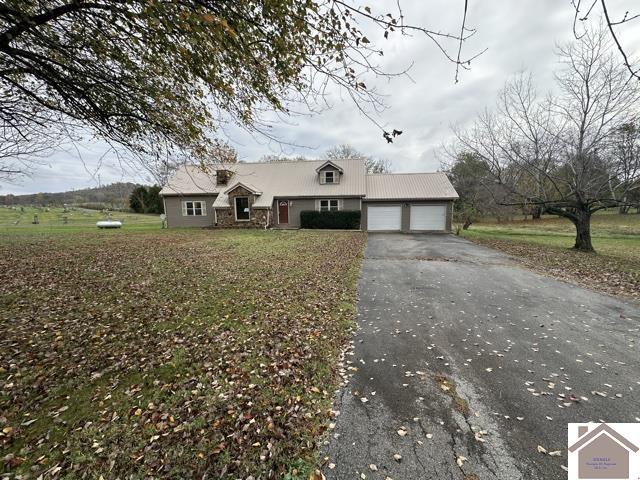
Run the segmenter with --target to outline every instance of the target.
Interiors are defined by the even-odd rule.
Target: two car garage
[[[427,204],[413,203],[391,204],[381,204],[371,203],[366,205],[366,225],[368,231],[445,231],[450,230],[450,222],[447,221],[448,215],[448,211],[447,204]]]
[[[458,196],[445,173],[441,172],[433,173],[395,174],[370,174],[366,176],[367,195],[362,204],[362,228],[371,231],[402,232],[440,232],[451,231],[452,206],[454,201]]]

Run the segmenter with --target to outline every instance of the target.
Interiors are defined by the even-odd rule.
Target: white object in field
[[[122,222],[120,221],[109,220],[105,220],[103,221],[98,221],[96,224],[97,227],[101,229],[104,228],[121,228],[122,226]]]

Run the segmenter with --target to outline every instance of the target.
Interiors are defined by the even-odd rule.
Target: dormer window
[[[330,169],[326,169],[319,172],[319,180],[321,184],[340,184],[340,172],[336,170]]]
[[[329,184],[336,183],[335,180],[335,174],[336,172],[328,170],[330,171],[324,171],[324,183]]]
[[[318,179],[320,184],[339,184],[341,179],[340,178],[343,173],[343,169],[338,165],[332,161],[326,161],[315,170],[318,174]]]

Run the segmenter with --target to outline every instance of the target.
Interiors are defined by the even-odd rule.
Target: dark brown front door
[[[289,205],[287,200],[279,200],[278,203],[278,219],[280,224],[288,224],[289,222]]]

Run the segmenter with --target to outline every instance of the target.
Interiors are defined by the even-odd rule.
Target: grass
[[[316,442],[326,428],[337,378],[336,361],[353,322],[357,278],[365,237],[355,232],[229,231],[124,229],[110,231],[81,226],[51,229],[42,225],[0,229],[0,420],[0,459],[7,476],[78,478],[191,478],[207,476],[211,478],[305,478],[316,463]]]
[[[2,206],[0,206],[0,232],[7,230],[15,234],[54,232],[61,232],[82,231],[88,229],[95,229],[96,221],[108,219],[109,215],[100,211],[81,208],[71,207],[66,211],[60,207]],[[158,229],[162,226],[159,215],[139,214],[124,212],[111,212],[111,218],[122,221],[124,226],[128,230],[142,230]],[[36,215],[40,223],[32,224]]]
[[[572,250],[575,237],[575,229],[569,220],[556,217],[544,217],[539,220],[522,220],[503,223],[498,223],[490,221],[473,224],[469,230],[460,232],[465,237],[475,242],[498,248],[514,255],[530,266],[558,277],[575,282],[594,289],[627,297],[640,298],[640,214],[619,215],[613,212],[600,212],[592,217],[592,241],[597,254],[589,254]]]

